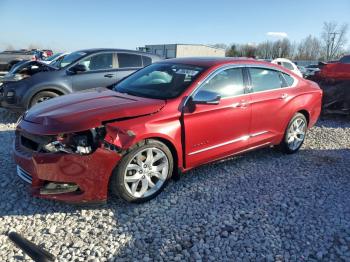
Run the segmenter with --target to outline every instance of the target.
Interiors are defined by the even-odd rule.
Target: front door
[[[100,53],[89,56],[78,63],[86,66],[87,71],[77,73],[71,76],[72,82],[72,86],[74,91],[79,91],[92,88],[101,87],[106,87],[116,83],[117,79],[117,70],[115,61],[113,53]]]
[[[194,167],[200,164],[224,157],[230,154],[243,150],[247,147],[247,141],[249,137],[250,121],[251,117],[250,96],[246,91],[243,79],[243,68],[229,68],[218,72],[210,78],[197,90],[193,96],[194,101],[197,95],[202,91],[208,91],[215,92],[221,96],[220,104],[196,104],[194,109],[189,112],[184,113],[185,143],[185,155],[186,168]]]

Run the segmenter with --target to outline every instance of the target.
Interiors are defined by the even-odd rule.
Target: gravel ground
[[[0,162],[1,166],[0,183],[0,261],[29,260],[28,256],[13,246],[6,235],[9,231],[16,231],[49,250],[61,261],[243,261],[350,261],[350,119],[319,121],[317,125],[309,131],[306,141],[301,151],[294,155],[284,155],[272,149],[264,149],[198,168],[186,174],[177,182],[171,181],[165,191],[155,199],[145,204],[128,204],[118,199],[111,199],[107,205],[91,208],[78,207],[33,198],[29,196],[26,185],[15,174],[15,165],[11,157],[11,145],[14,133],[15,116],[0,110]]]

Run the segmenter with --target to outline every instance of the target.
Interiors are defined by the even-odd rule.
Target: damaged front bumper
[[[34,151],[22,144],[20,131],[16,131],[16,136],[13,149],[14,158],[17,165],[17,174],[24,180],[31,183],[31,191],[33,196],[73,203],[98,203],[107,201],[109,179],[115,167],[121,158],[120,154],[114,150],[107,148],[103,144],[90,154],[86,155],[72,154],[62,152],[52,153]]]

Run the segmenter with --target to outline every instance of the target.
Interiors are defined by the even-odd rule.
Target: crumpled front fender
[[[126,149],[130,147],[134,142],[136,136],[134,132],[130,130],[126,130],[122,128],[108,125],[106,125],[106,134],[105,141],[116,146],[121,149]]]

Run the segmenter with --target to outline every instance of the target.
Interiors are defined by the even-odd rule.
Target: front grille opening
[[[21,142],[22,146],[23,146],[29,149],[34,151],[38,151],[39,147],[39,144],[34,141],[31,140],[23,136],[21,136]]]

